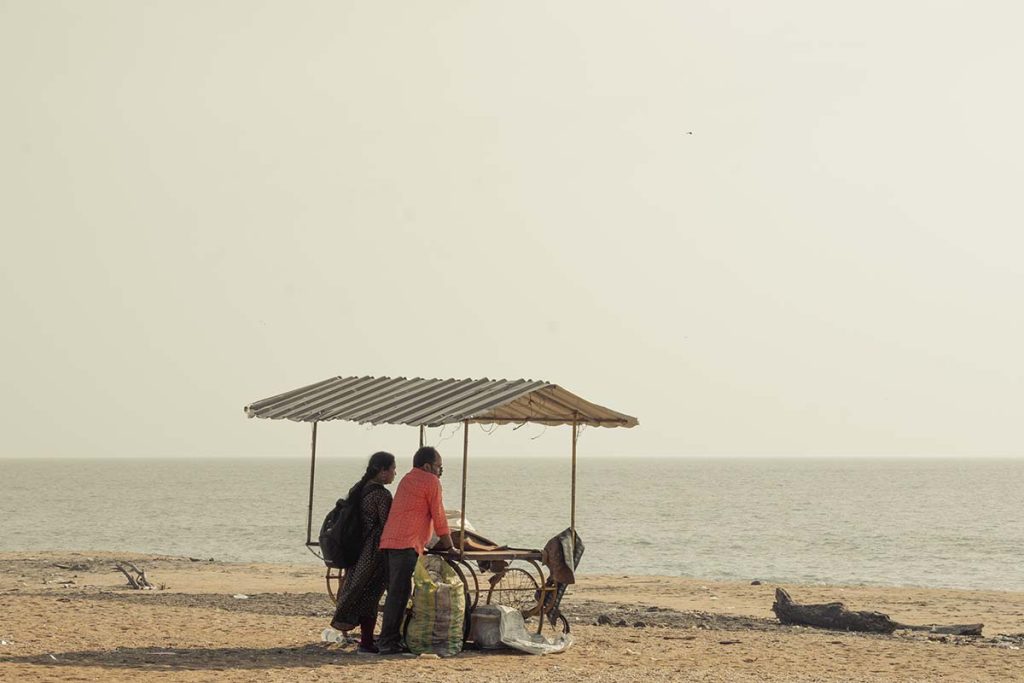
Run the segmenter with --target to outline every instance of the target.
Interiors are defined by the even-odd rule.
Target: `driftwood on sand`
[[[131,588],[139,590],[151,590],[155,588],[146,575],[145,571],[141,570],[133,563],[126,561],[115,561],[115,567],[126,577]]]
[[[796,604],[784,589],[776,588],[775,601],[772,608],[782,624],[791,624],[806,625],[829,629],[883,633],[892,633],[898,627],[887,615],[877,612],[847,610],[842,603],[836,602],[821,604]]]
[[[777,588],[772,608],[781,623],[786,624],[804,625],[828,629],[837,630],[883,633],[891,633],[898,629],[905,629],[943,634],[960,635],[981,635],[983,624],[952,625],[948,626],[928,625],[909,625],[895,622],[887,614],[871,611],[848,611],[841,602],[818,604],[799,604],[793,601],[789,594],[782,588]]]

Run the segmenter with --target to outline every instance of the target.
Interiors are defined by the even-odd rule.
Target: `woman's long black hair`
[[[395,456],[387,452],[381,451],[373,454],[370,458],[365,472],[361,479],[349,490],[348,500],[353,503],[362,493],[363,489],[367,483],[373,479],[381,472],[389,469],[396,464]]]

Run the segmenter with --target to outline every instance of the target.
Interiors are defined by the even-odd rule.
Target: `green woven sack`
[[[413,576],[412,610],[406,632],[406,644],[410,652],[417,654],[432,653],[443,657],[455,655],[462,651],[466,608],[465,588],[457,573],[440,556],[419,557]]]

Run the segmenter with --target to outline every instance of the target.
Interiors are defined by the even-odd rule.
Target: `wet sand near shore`
[[[573,681],[1018,681],[1024,679],[1024,593],[854,586],[783,586],[800,602],[844,601],[849,609],[879,610],[904,623],[985,623],[984,636],[975,638],[900,631],[892,635],[870,635],[780,626],[771,611],[775,585],[646,576],[584,576],[564,599],[576,644],[563,654],[540,657],[511,652],[468,652],[447,660],[356,656],[352,645],[319,641],[332,610],[318,566],[226,563],[208,560],[105,552],[3,552],[0,561],[0,681],[249,681],[334,680],[344,677],[370,682],[420,678],[448,681],[515,681],[543,678]],[[129,590],[124,576],[113,568],[114,559],[134,561],[160,590]]]

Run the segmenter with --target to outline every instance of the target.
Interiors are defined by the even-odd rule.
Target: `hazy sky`
[[[1019,2],[720,2],[341,2],[0,0],[0,208],[3,312],[0,456],[306,455],[309,426],[245,419],[241,408],[252,401],[335,375],[542,378],[641,420],[637,430],[588,430],[580,444],[586,454],[1021,454],[1024,337],[1024,91],[1021,87],[1023,9]],[[332,424],[321,429],[327,453],[363,454],[380,447],[412,453],[416,431]],[[529,427],[470,437],[476,454],[567,451],[568,430]]]

